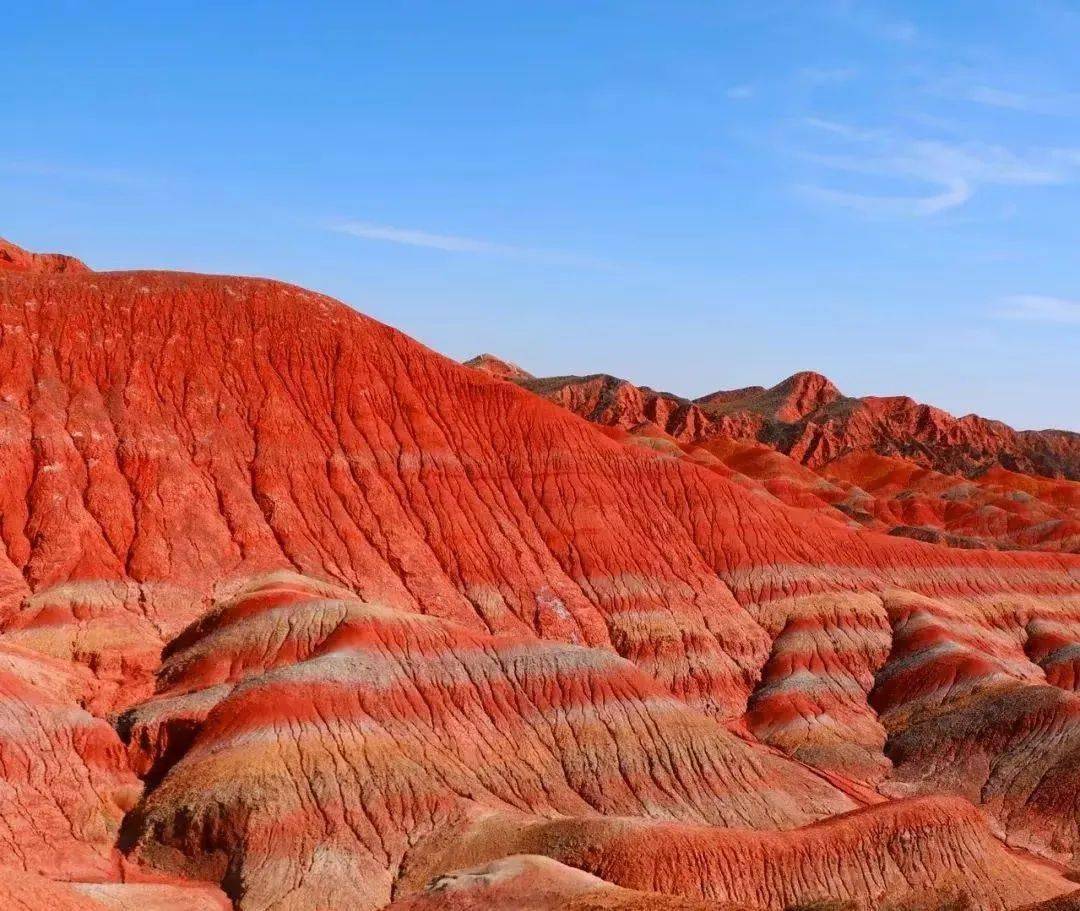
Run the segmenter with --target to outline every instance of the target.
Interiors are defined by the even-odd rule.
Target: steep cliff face
[[[831,897],[866,908],[963,891],[977,908],[1004,909],[1071,890],[1063,871],[1076,861],[1076,652],[1080,644],[1080,558],[1062,553],[1004,553],[943,548],[860,530],[838,508],[792,509],[722,461],[720,449],[683,444],[652,418],[648,434],[594,425],[507,380],[457,365],[330,299],[272,281],[159,273],[6,272],[0,282],[0,645],[12,671],[0,681],[0,773],[4,895],[101,879],[119,891],[155,870],[179,890],[192,878],[220,884],[239,909],[291,911],[439,900],[432,879],[520,854],[562,863],[595,907],[644,907],[651,892],[672,908],[727,901],[771,910]],[[811,381],[762,406],[794,414],[833,394]],[[561,868],[539,860],[539,879],[573,890]],[[972,756],[970,774],[950,776],[950,756]],[[521,866],[495,867],[512,884]],[[656,419],[663,399],[642,394]]]

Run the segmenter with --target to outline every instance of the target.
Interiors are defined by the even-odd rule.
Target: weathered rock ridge
[[[0,281],[0,892],[16,906],[276,909],[518,907],[525,897],[539,908],[750,908],[779,910],[827,899],[863,907],[937,907],[952,900],[1001,911],[1072,892],[1068,871],[1079,865],[1080,557],[1060,552],[961,551],[851,527],[849,516],[790,506],[713,455],[684,450],[661,431],[632,447],[622,426],[598,427],[507,380],[458,365],[325,297],[272,281],[164,273],[7,269]],[[767,407],[802,416],[836,405],[829,385],[806,382]]]
[[[519,368],[500,369],[498,359],[483,354],[466,365],[514,382],[604,427],[617,439],[689,458],[765,491],[789,505],[813,509],[840,523],[852,521],[870,529],[956,547],[1080,551],[1080,434],[1052,430],[1017,432],[999,422],[970,415],[960,418],[904,397],[847,398],[826,377],[810,372],[797,373],[771,388],[753,387],[712,393],[692,401],[605,375],[535,378]]]
[[[0,271],[8,271],[42,273],[88,272],[86,265],[74,257],[62,254],[45,254],[33,253],[0,238]]]
[[[970,414],[960,418],[903,396],[848,398],[827,378],[811,371],[797,373],[770,388],[755,387],[715,392],[693,400],[648,389],[608,375],[536,378],[515,367],[519,373],[489,372],[515,381],[596,422],[629,430],[649,420],[681,443],[721,436],[764,443],[814,469],[854,452],[871,451],[884,456],[897,456],[937,472],[970,476],[995,466],[1025,474],[1080,481],[1080,434],[1057,430],[1017,431],[1000,422]],[[475,359],[468,365],[487,369]]]

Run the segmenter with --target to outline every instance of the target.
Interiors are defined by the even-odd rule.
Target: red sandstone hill
[[[815,469],[853,452],[870,451],[886,456],[897,456],[938,472],[971,476],[996,466],[1020,473],[1080,481],[1080,434],[1059,430],[1017,431],[999,422],[972,415],[956,418],[943,411],[903,396],[851,398],[843,395],[828,378],[812,372],[797,373],[771,388],[757,387],[715,392],[692,401],[605,375],[535,378],[516,367],[520,374],[494,373],[511,379],[595,421],[629,430],[649,420],[679,442],[696,442],[718,436],[762,442]],[[492,372],[476,358],[468,364]]]
[[[480,370],[501,379],[520,380],[533,379],[531,375],[515,364],[500,359],[490,354],[481,354],[465,362],[465,366]]]
[[[60,254],[44,254],[32,253],[5,240],[0,237],[0,271],[47,273],[86,272],[87,268],[81,261],[71,256]]]
[[[456,364],[330,299],[273,281],[177,274],[7,270],[0,283],[0,891],[15,907],[312,909],[441,908],[793,908],[830,900],[854,907],[1011,909],[1068,895],[1080,855],[1080,558],[1068,554],[958,550],[852,528],[841,512],[791,507],[707,451],[685,451],[659,428],[642,447],[508,382]]]
[[[1052,430],[1016,432],[1002,423],[969,415],[961,419],[904,397],[854,399],[843,395],[828,379],[816,373],[798,373],[771,388],[755,387],[716,392],[692,401],[605,375],[535,378],[516,367],[516,374],[495,368],[499,361],[486,354],[466,364],[514,382],[602,426],[618,438],[704,463],[770,493],[788,505],[814,509],[841,523],[852,521],[871,529],[957,547],[1080,551],[1080,434]]]

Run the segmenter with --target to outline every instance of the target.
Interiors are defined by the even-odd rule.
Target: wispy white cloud
[[[531,260],[555,264],[593,268],[610,268],[610,264],[599,260],[558,251],[510,245],[458,235],[437,233],[417,229],[405,228],[349,219],[335,219],[324,223],[329,230],[365,240],[458,253],[497,256]]]
[[[831,15],[865,34],[880,40],[900,44],[912,44],[919,38],[918,27],[910,21],[889,16],[874,4],[863,0],[832,0],[826,6]]]
[[[1069,183],[1080,177],[1080,149],[1018,149],[983,143],[916,138],[900,132],[868,128],[820,118],[807,118],[802,122],[821,138],[800,157],[832,171],[910,182],[932,188],[932,192],[900,196],[893,193],[852,192],[828,186],[804,186],[799,189],[804,196],[868,214],[922,216],[938,214],[963,205],[974,196],[980,186],[1043,186]]]
[[[939,192],[923,196],[890,196],[863,194],[838,190],[817,186],[803,186],[798,188],[799,192],[807,198],[852,210],[865,215],[878,216],[928,216],[949,210],[965,203],[972,196],[972,188],[968,182],[958,179],[943,186]]]
[[[1002,319],[1080,326],[1080,302],[1049,296],[1027,294],[1014,296],[1007,299],[994,315]]]
[[[523,249],[462,236],[435,233],[358,221],[344,220],[329,224],[331,230],[363,239],[380,241],[403,245],[428,248],[452,252],[504,255],[514,255],[528,252]]]
[[[976,85],[969,88],[965,94],[968,100],[990,106],[1023,111],[1032,111],[1043,107],[1041,100],[1021,93],[984,85]]]
[[[859,73],[855,67],[845,66],[839,67],[804,67],[797,72],[797,76],[800,81],[809,85],[818,86],[837,85],[851,81]]]
[[[1073,93],[1031,93],[1003,87],[986,82],[954,79],[931,87],[927,90],[934,94],[953,99],[995,108],[1042,115],[1067,116],[1080,116],[1080,95]]]
[[[888,134],[882,130],[865,128],[837,121],[815,117],[806,117],[802,120],[806,126],[850,140],[857,142],[869,142],[886,138]]]
[[[755,96],[756,92],[756,88],[751,84],[742,84],[730,87],[725,94],[728,99],[738,101],[747,100]]]
[[[148,184],[149,180],[143,175],[121,168],[106,168],[77,166],[47,162],[16,160],[1,160],[0,165],[0,173],[15,177],[50,178],[107,184],[135,186]]]

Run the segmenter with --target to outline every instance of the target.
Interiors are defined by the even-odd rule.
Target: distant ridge
[[[694,400],[640,386],[607,374],[537,378],[521,372],[505,377],[597,424],[628,435],[641,445],[725,465],[790,505],[819,510],[842,522],[854,521],[864,527],[954,547],[1080,551],[1080,435],[1065,431],[1016,431],[1001,422],[970,415],[960,418],[903,396],[854,398],[844,395],[825,375],[802,370],[773,386],[717,391]]]

